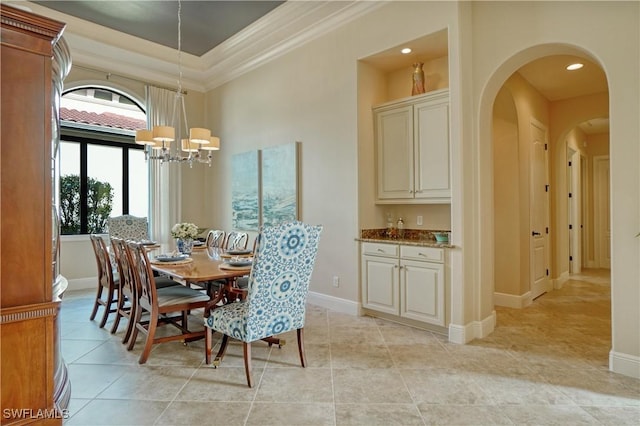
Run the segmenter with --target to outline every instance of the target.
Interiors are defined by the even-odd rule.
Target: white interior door
[[[594,159],[594,200],[595,222],[596,226],[595,233],[595,239],[596,259],[598,267],[610,269],[611,257],[611,244],[610,217],[609,208],[610,204],[609,181],[610,171],[609,160],[609,156],[596,156]]]
[[[549,269],[549,230],[548,226],[549,220],[548,153],[546,139],[546,130],[540,123],[531,123],[531,152],[530,207],[530,227],[531,231],[530,252],[530,286],[532,298],[535,298],[550,290]]]
[[[570,156],[569,161],[569,200],[568,204],[569,208],[569,239],[570,273],[581,273],[582,257],[582,240],[582,234],[581,229],[582,225],[581,200],[581,168],[580,153],[576,151],[569,149]]]

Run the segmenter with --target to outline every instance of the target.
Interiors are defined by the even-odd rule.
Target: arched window
[[[135,129],[146,128],[146,114],[135,101],[123,94],[107,88],[95,87],[85,87],[63,93],[60,106],[61,138],[59,158],[60,190],[59,203],[62,235],[106,233],[106,218],[126,214],[148,217],[148,170],[142,146],[134,143]]]

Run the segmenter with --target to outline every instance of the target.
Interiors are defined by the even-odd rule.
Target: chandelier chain
[[[178,69],[179,73],[178,88],[178,93],[182,93],[182,61],[181,38],[181,7],[182,5],[181,0],[178,0]]]

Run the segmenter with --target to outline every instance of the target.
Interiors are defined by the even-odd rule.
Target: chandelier
[[[144,129],[136,130],[135,143],[145,145],[145,159],[157,161],[161,163],[170,162],[188,163],[192,167],[193,163],[205,163],[211,166],[212,152],[220,149],[220,138],[211,135],[210,129],[200,128],[188,128],[184,99],[184,94],[182,88],[182,62],[181,39],[181,0],[178,1],[178,86],[174,100],[171,122],[174,126],[154,126],[152,130]],[[189,131],[188,138],[182,138],[183,132]],[[180,144],[176,143],[176,134]],[[183,122],[179,119],[181,114]]]

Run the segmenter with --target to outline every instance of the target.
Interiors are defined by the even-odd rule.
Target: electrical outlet
[[[339,287],[340,281],[338,276],[333,276],[333,287]]]
[[[423,216],[417,216],[417,225],[419,226],[423,225]]]

